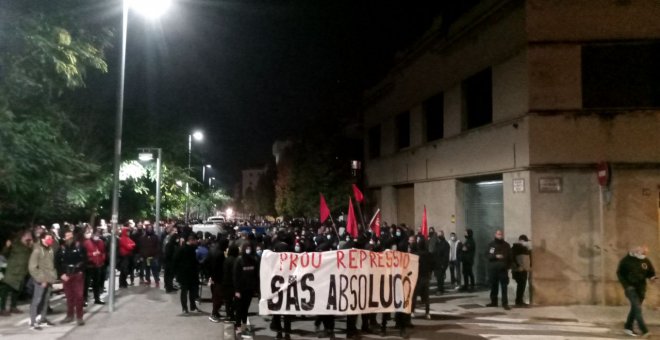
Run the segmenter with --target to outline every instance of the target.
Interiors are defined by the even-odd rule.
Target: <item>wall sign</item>
[[[539,178],[539,192],[544,193],[557,193],[562,192],[562,179],[559,177],[550,177],[546,178]]]
[[[525,192],[525,179],[523,178],[517,178],[513,179],[513,192],[516,193],[521,193]]]

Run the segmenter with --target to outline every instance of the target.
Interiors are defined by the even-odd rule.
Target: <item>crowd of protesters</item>
[[[189,226],[174,222],[163,223],[158,230],[147,221],[137,223],[130,220],[117,229],[117,266],[120,289],[137,284],[159,288],[162,273],[165,293],[179,292],[182,315],[199,312],[200,291],[208,285],[212,298],[212,309],[209,318],[212,322],[233,322],[238,333],[245,334],[249,306],[259,292],[259,266],[262,253],[267,249],[276,252],[314,252],[355,248],[379,252],[389,250],[409,252],[419,256],[418,281],[413,298],[413,313],[420,301],[424,307],[424,318],[430,319],[430,283],[433,276],[438,283],[435,294],[443,294],[447,289],[468,291],[474,289],[474,275],[472,271],[476,250],[472,230],[468,229],[463,240],[459,240],[453,232],[447,241],[442,230],[436,232],[432,226],[427,237],[403,224],[390,226],[383,222],[380,235],[365,229],[354,239],[341,226],[309,224],[299,221],[289,223],[225,224],[217,234],[196,232]],[[53,325],[48,316],[48,303],[55,284],[61,284],[67,301],[66,317],[59,322],[84,325],[83,315],[88,303],[105,304],[101,298],[108,277],[110,238],[108,227],[103,221],[95,228],[85,223],[44,226],[22,231],[4,245],[0,263],[4,263],[0,285],[0,317],[21,312],[16,304],[20,291],[29,291],[32,297],[29,311],[31,330]],[[358,337],[360,333],[377,333],[386,337],[389,322],[393,321],[400,337],[407,337],[407,328],[413,327],[411,319],[415,314],[393,313],[377,314],[352,315],[347,317],[347,338]],[[290,339],[293,317],[288,315],[273,315],[270,326],[279,339]],[[319,337],[335,338],[335,315],[320,315],[313,321]],[[449,288],[444,285],[447,269],[450,273]],[[522,303],[521,297],[517,296],[516,303]],[[88,297],[90,290],[93,295],[91,302]]]
[[[403,224],[390,226],[383,224],[380,236],[369,230],[365,230],[356,237],[352,237],[341,227],[314,225],[297,222],[274,225],[264,224],[257,226],[227,228],[216,235],[193,233],[190,228],[170,226],[166,229],[165,243],[166,273],[168,264],[172,266],[181,290],[181,307],[184,314],[196,310],[197,290],[191,288],[205,284],[198,279],[208,279],[212,296],[213,307],[209,318],[212,322],[233,321],[239,333],[246,332],[247,313],[252,299],[259,295],[259,265],[262,252],[267,249],[276,252],[317,252],[341,249],[363,249],[377,252],[391,250],[414,253],[419,256],[419,271],[413,311],[419,299],[424,305],[424,318],[430,319],[430,283],[433,273],[439,282],[444,282],[446,271],[457,257],[469,263],[473,262],[474,252],[471,230],[466,237],[465,242],[445,239],[444,233],[431,228],[428,239],[421,234]],[[400,313],[384,313],[379,316],[375,314],[352,315],[347,317],[347,337],[352,338],[364,333],[387,335],[388,325],[392,320],[401,337],[407,337],[407,328],[413,327],[410,314]],[[276,332],[278,339],[290,339],[293,317],[289,315],[274,315],[269,328]],[[335,338],[335,315],[320,315],[314,319],[315,330],[320,337]],[[471,272],[464,272],[466,291],[475,287],[470,265],[462,266],[453,263],[451,276],[453,285],[457,284],[455,271],[466,268]],[[439,284],[435,294],[445,293],[445,284]],[[224,304],[225,316],[219,313]]]

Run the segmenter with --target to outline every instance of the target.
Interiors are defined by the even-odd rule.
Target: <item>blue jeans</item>
[[[631,306],[624,328],[631,330],[633,330],[633,322],[637,321],[639,329],[643,334],[648,333],[648,329],[644,321],[642,313],[642,304],[644,297],[639,295],[637,291],[633,287],[629,287],[625,289],[625,294],[629,301]]]
[[[47,310],[48,308],[51,290],[51,285],[49,284],[45,287],[35,281],[32,299],[30,307],[30,325],[35,325],[37,315],[41,315],[41,321],[47,320]]]
[[[145,274],[145,278],[147,282],[151,282],[151,274],[153,274],[154,280],[157,284],[160,280],[159,276],[160,274],[160,266],[159,259],[155,258],[144,258],[142,263]]]

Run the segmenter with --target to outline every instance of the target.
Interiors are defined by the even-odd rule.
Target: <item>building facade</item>
[[[606,303],[621,304],[626,301],[616,277],[617,262],[634,244],[646,244],[652,249],[651,260],[660,264],[660,42],[660,4],[656,1],[574,0],[484,1],[473,7],[445,29],[431,29],[378,85],[367,92],[363,117],[365,132],[365,175],[373,207],[382,209],[383,221],[420,226],[423,207],[427,207],[429,224],[462,237],[467,227],[475,231],[478,254],[475,268],[478,283],[488,282],[484,249],[497,229],[503,229],[507,240],[513,243],[521,233],[529,236],[533,245],[533,303],[538,304]],[[606,186],[599,185],[596,168],[599,162],[608,162],[611,176]],[[657,303],[659,294],[649,294],[650,303]]]
[[[242,170],[242,184],[241,188],[242,192],[241,191],[242,196],[240,197],[245,197],[246,193],[248,189],[255,190],[260,178],[266,173],[267,169],[266,167],[262,168],[254,168]]]

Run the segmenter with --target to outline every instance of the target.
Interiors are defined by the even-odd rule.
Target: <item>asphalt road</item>
[[[0,318],[0,339],[104,339],[117,338],[122,340],[139,339],[221,339],[222,324],[211,323],[208,319],[211,303],[205,300],[200,306],[201,312],[186,316],[181,313],[178,294],[166,294],[162,288],[137,286],[119,291],[115,313],[109,313],[107,307],[91,305],[86,310],[84,326],[58,325],[38,331],[29,330],[27,323],[27,313]],[[526,339],[538,340],[585,339],[593,340],[604,339],[628,339],[621,332],[622,323],[606,325],[587,323],[565,318],[561,315],[550,315],[526,319],[513,311],[505,311],[500,308],[488,308],[473,302],[487,296],[485,292],[463,294],[455,293],[432,297],[432,320],[412,319],[415,328],[409,329],[410,339],[505,339],[509,340]],[[270,318],[256,315],[258,300],[254,299],[251,308],[250,324],[254,331],[253,340],[274,339],[275,333],[268,329]],[[313,317],[295,319],[292,339],[318,339],[314,332]],[[56,311],[48,318],[56,323],[64,317],[65,304],[61,295],[53,298],[51,305]],[[363,334],[362,339],[398,339],[398,330],[389,327],[387,336],[383,338],[376,334]],[[336,324],[337,338],[345,338],[346,318],[338,318]],[[202,298],[209,299],[209,291],[205,288]],[[650,330],[657,334],[660,328],[654,325]],[[27,312],[28,306],[22,305],[21,309]]]

